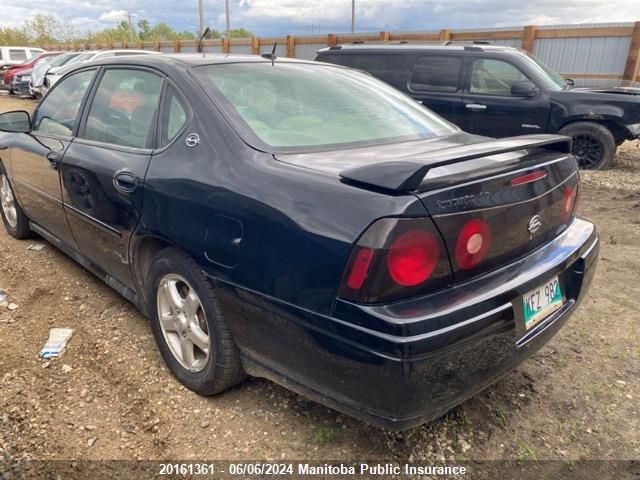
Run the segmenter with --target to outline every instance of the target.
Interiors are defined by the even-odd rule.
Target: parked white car
[[[29,94],[37,98],[41,97],[44,91],[43,82],[45,74],[69,65],[76,61],[78,57],[82,55],[82,52],[68,52],[51,58],[47,57],[37,61],[32,69],[29,70]],[[33,78],[39,79],[38,83],[38,87],[34,87]]]
[[[0,46],[0,69],[2,69],[12,65],[16,65],[35,57],[46,50],[41,49],[41,48],[13,46]]]
[[[43,86],[45,91],[53,85],[64,75],[71,69],[78,64],[108,57],[145,54],[160,54],[161,52],[147,50],[129,49],[114,49],[112,50],[86,51],[81,54],[68,64],[58,68],[49,70],[46,75],[41,84],[39,84],[39,79],[35,78],[33,80],[33,86],[37,88],[38,87]]]

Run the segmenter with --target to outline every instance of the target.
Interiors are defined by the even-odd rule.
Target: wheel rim
[[[573,147],[572,152],[576,157],[581,168],[588,169],[594,169],[598,168],[602,161],[604,152],[602,143],[596,138],[587,134],[579,134],[573,137]]]
[[[6,175],[2,174],[0,177],[0,201],[5,218],[11,228],[16,228],[17,224],[17,213],[15,201],[13,193]]]
[[[157,291],[157,306],[158,318],[164,338],[173,356],[183,367],[192,372],[198,372],[205,368],[209,358],[211,341],[206,320],[206,316],[199,297],[196,292],[184,278],[176,274],[167,274],[160,280]]]

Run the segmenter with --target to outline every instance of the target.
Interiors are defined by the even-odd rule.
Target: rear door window
[[[169,86],[165,100],[163,109],[161,139],[161,145],[164,146],[170,143],[177,135],[181,131],[187,120],[187,110],[183,102],[173,87]]]
[[[27,56],[26,54],[26,50],[22,49],[10,49],[9,52],[10,59],[13,61],[22,61],[26,60]]]
[[[459,87],[459,81],[462,68],[462,58],[460,57],[433,55],[418,58],[411,72],[410,83],[412,90],[427,91],[456,92]]]
[[[44,52],[40,51],[42,50],[32,50],[34,49],[30,50],[30,55],[32,58],[37,56]]]

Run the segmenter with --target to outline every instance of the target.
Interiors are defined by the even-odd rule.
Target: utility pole
[[[352,0],[351,5],[351,33],[355,33],[355,0]]]
[[[130,31],[130,42],[133,42],[133,29],[132,22],[131,18],[136,14],[131,14],[130,12],[126,12],[125,16],[128,18],[128,22]]]
[[[199,34],[200,38],[203,35],[204,31],[204,19],[203,4],[203,0],[198,0],[199,21]]]
[[[225,4],[226,24],[226,37],[229,38],[230,36],[230,21],[229,4],[229,0],[225,0]]]

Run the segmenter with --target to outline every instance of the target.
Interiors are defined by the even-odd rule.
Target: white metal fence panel
[[[203,52],[206,53],[223,53],[222,50],[222,46],[220,45],[203,45]]]
[[[301,59],[312,60],[316,57],[316,52],[321,49],[327,47],[327,43],[314,43],[312,44],[296,44],[295,53],[295,57]]]
[[[235,54],[252,54],[251,45],[230,45],[229,49],[230,53]]]
[[[279,57],[286,57],[287,53],[287,49],[285,44],[280,42],[278,42],[276,49],[276,56]],[[270,53],[273,49],[273,44],[261,44],[260,47],[260,53]]]

